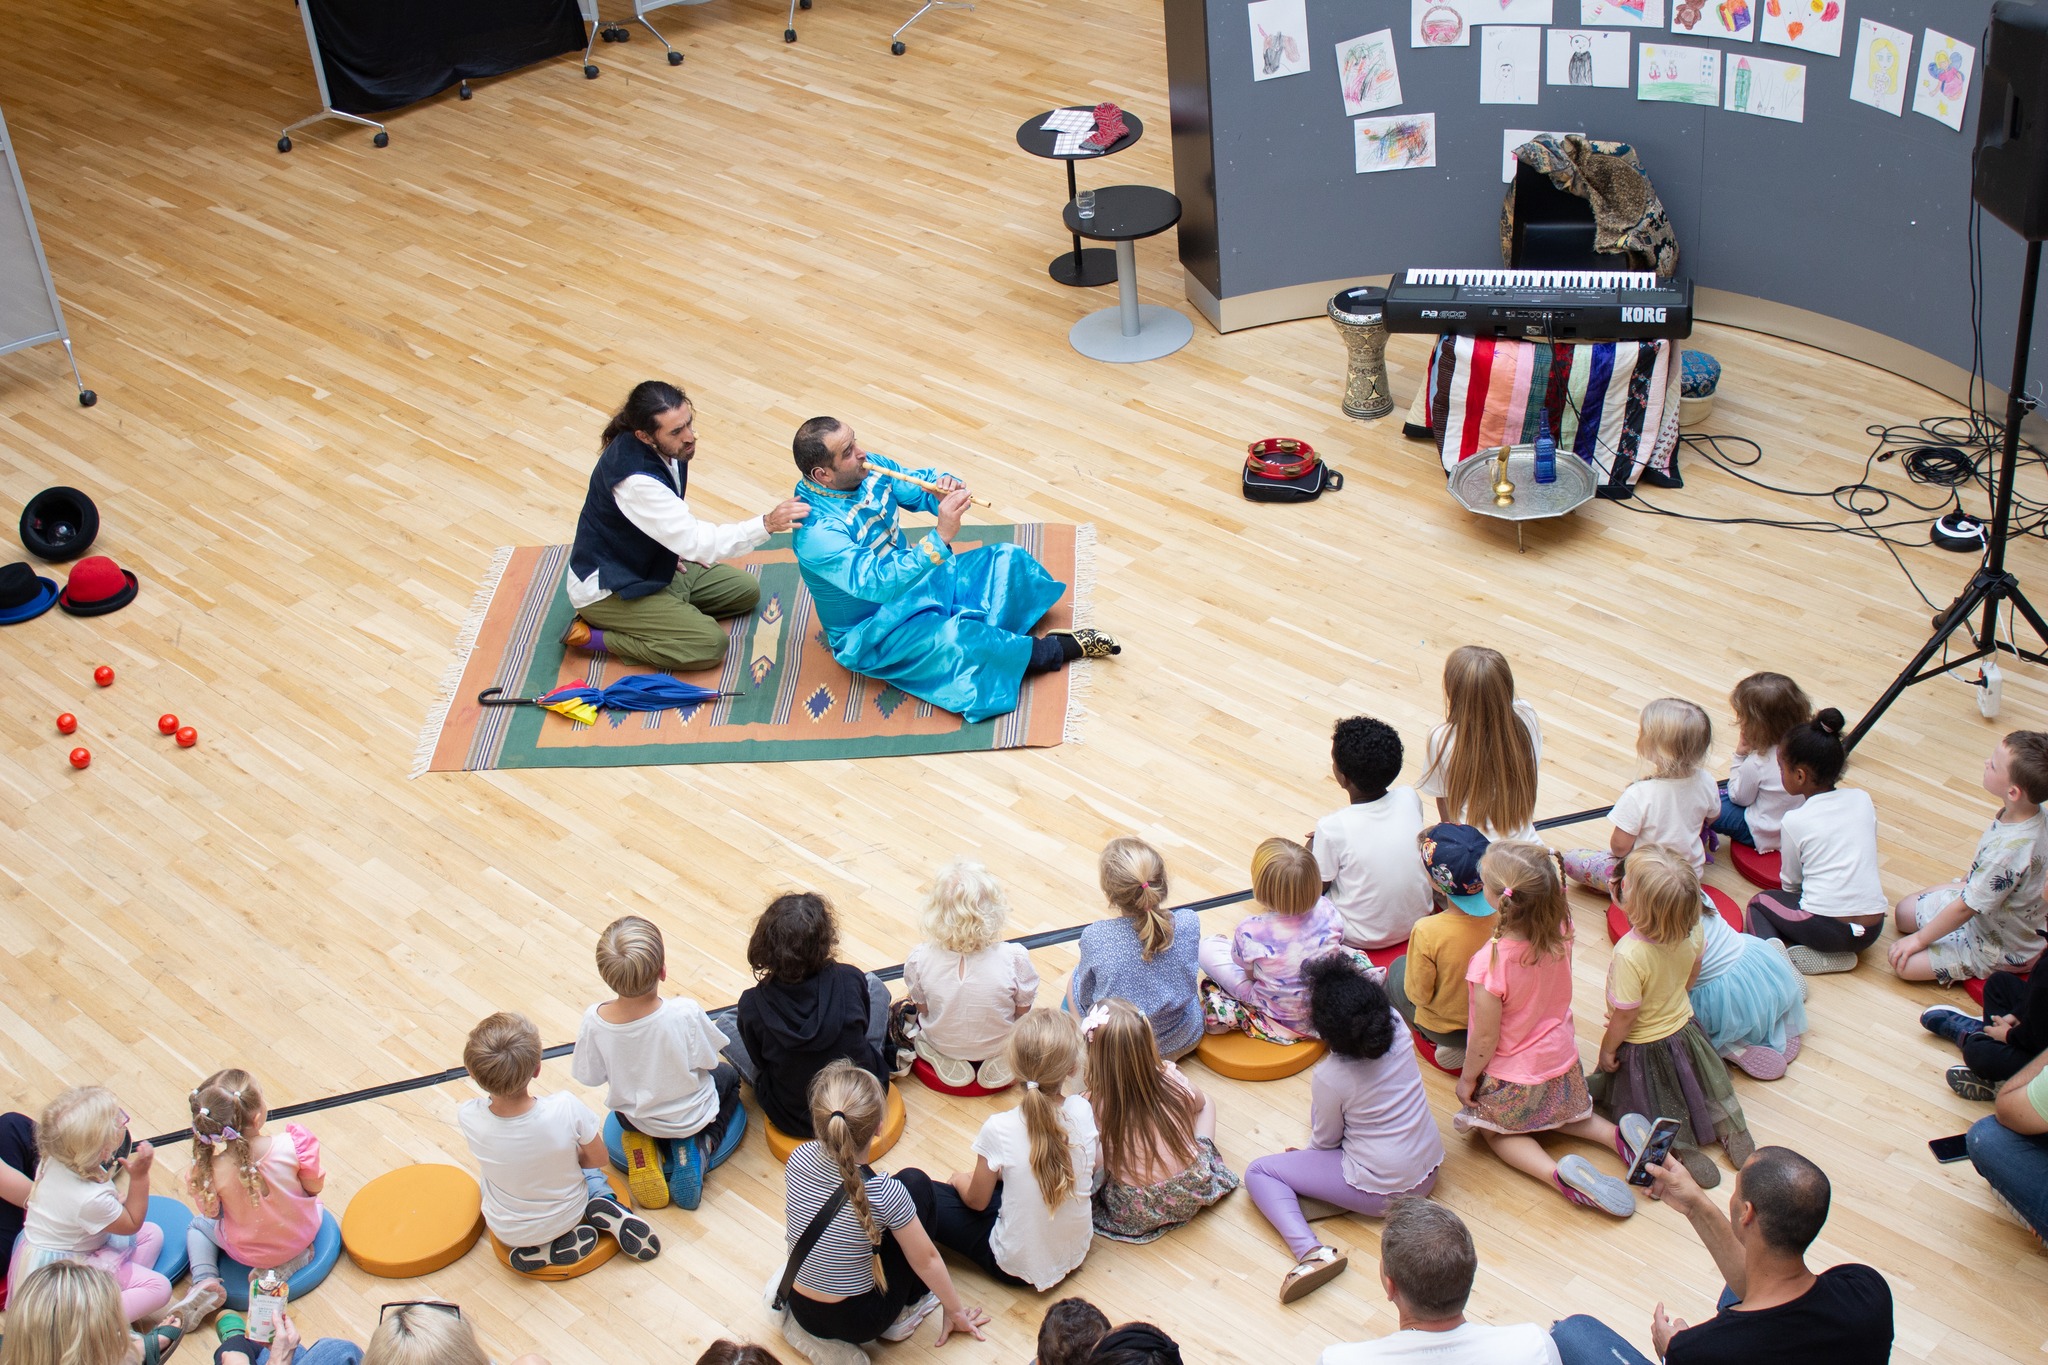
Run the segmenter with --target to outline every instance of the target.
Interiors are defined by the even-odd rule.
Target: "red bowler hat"
[[[58,598],[58,604],[67,613],[78,616],[92,616],[110,613],[130,603],[138,593],[138,580],[133,572],[122,570],[111,558],[96,555],[79,560],[72,568],[65,588]]]

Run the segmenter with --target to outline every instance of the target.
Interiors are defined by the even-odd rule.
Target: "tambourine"
[[[1317,463],[1317,457],[1312,447],[1305,442],[1292,438],[1265,438],[1249,444],[1246,465],[1249,470],[1264,477],[1290,480],[1299,478],[1308,473]]]

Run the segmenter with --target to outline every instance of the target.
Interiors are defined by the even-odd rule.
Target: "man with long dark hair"
[[[752,612],[759,600],[759,585],[751,575],[718,562],[760,546],[771,534],[789,530],[804,520],[809,508],[793,497],[750,521],[721,525],[697,520],[684,501],[689,465],[695,452],[694,410],[684,390],[652,379],[636,385],[601,435],[602,452],[591,477],[572,546],[565,589],[576,614],[562,643],[678,672],[712,668],[724,660],[729,636],[719,620]]]

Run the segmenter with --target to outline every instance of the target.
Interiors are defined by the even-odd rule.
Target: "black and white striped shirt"
[[[850,1203],[839,1209],[800,1269],[795,1283],[822,1294],[854,1296],[873,1290],[872,1248]],[[792,1250],[812,1219],[842,1185],[840,1170],[817,1141],[800,1144],[789,1159],[786,1171],[787,1246]],[[893,1177],[877,1174],[866,1181],[866,1191],[876,1222],[885,1229],[900,1229],[916,1219],[916,1212],[906,1189]]]

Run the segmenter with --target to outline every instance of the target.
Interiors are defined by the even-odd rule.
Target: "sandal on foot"
[[[1601,1173],[1582,1157],[1574,1154],[1560,1160],[1552,1180],[1573,1202],[1602,1211],[1616,1217],[1629,1217],[1635,1212],[1636,1204],[1634,1193],[1624,1181]]]
[[[660,1242],[650,1224],[625,1210],[614,1198],[590,1200],[584,1214],[583,1223],[615,1238],[624,1253],[637,1260],[650,1261],[660,1254]]]
[[[143,1349],[142,1354],[143,1365],[160,1365],[169,1359],[183,1338],[184,1332],[177,1325],[165,1323],[140,1334]]]
[[[545,1245],[513,1249],[508,1254],[508,1261],[512,1268],[523,1273],[531,1274],[549,1267],[565,1267],[579,1264],[595,1252],[599,1239],[597,1228],[580,1224]]]
[[[658,1143],[654,1138],[628,1127],[622,1121],[620,1134],[628,1188],[636,1205],[645,1209],[657,1209],[667,1207],[671,1201],[670,1183],[663,1170]]]
[[[1279,1301],[1284,1304],[1293,1302],[1307,1295],[1344,1271],[1348,1263],[1347,1257],[1330,1246],[1319,1246],[1303,1257],[1286,1273],[1279,1291]]]

